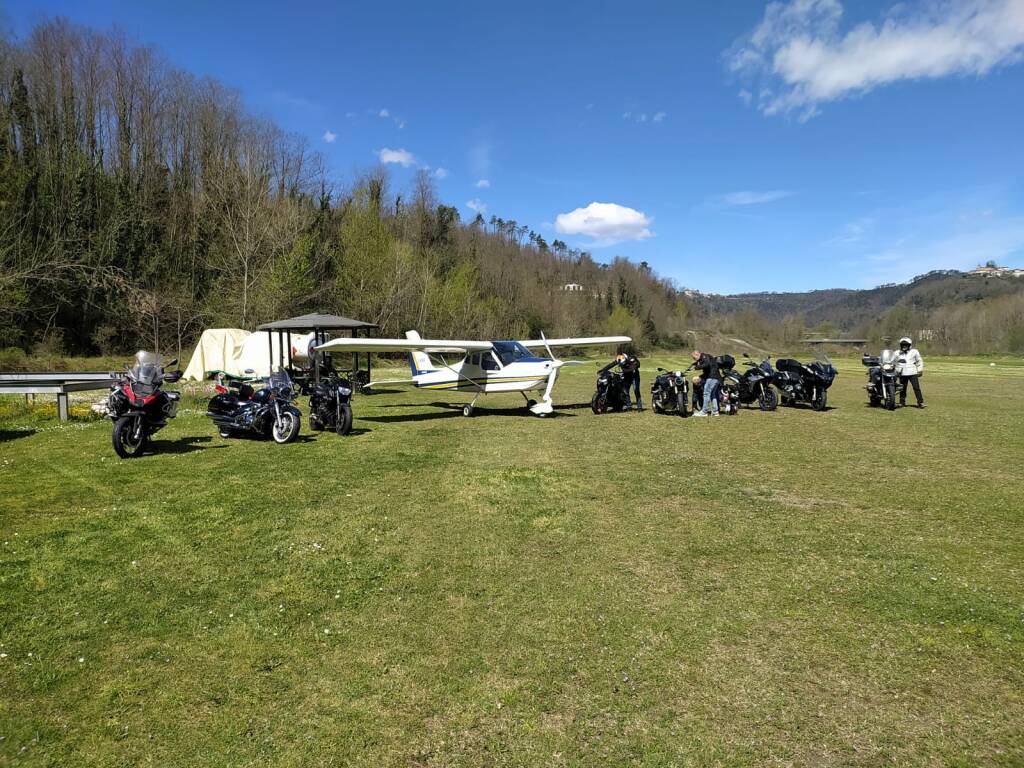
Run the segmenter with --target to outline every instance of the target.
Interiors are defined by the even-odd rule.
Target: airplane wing
[[[625,336],[604,336],[602,337],[587,337],[552,339],[547,339],[546,344],[551,347],[578,347],[628,343],[632,341],[631,337]],[[545,349],[545,340],[524,340],[518,342],[528,349]]]
[[[316,347],[317,350],[332,352],[403,352],[420,351],[430,354],[463,353],[491,350],[493,344],[489,341],[416,339],[348,338],[338,338]]]
[[[403,379],[389,379],[372,381],[364,385],[363,389],[374,389],[382,386],[401,385],[415,385],[415,380],[411,378],[405,378]]]

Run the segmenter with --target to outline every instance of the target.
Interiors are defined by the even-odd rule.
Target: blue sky
[[[238,3],[9,0],[3,9],[16,35],[24,35],[34,22],[57,14],[97,28],[118,26],[138,41],[156,45],[178,66],[215,77],[240,90],[251,109],[310,139],[342,182],[384,159],[398,188],[408,185],[417,168],[430,166],[440,197],[471,219],[475,207],[592,251],[599,261],[622,255],[651,265],[684,286],[719,292],[873,286],[939,268],[965,268],[990,259],[1024,266],[1024,0],[912,0],[902,3],[813,0],[773,3],[450,2],[334,3]]]

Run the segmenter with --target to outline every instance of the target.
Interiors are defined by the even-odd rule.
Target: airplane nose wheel
[[[466,417],[471,417],[473,414],[473,406],[468,404],[463,407],[463,415]]]

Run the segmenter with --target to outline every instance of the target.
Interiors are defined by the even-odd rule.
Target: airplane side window
[[[467,359],[467,361],[470,366],[479,366],[479,355],[475,354],[471,354]]]
[[[490,352],[481,353],[482,366],[484,370],[498,370],[499,368],[497,363]]]

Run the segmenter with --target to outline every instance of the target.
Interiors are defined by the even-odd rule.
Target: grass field
[[[195,399],[142,458],[120,462],[111,450],[109,421],[56,422],[51,404],[30,411],[11,397],[0,408],[0,765],[317,766],[1022,765],[1024,755],[1024,366],[967,360],[931,362],[923,383],[930,408],[889,413],[866,408],[861,365],[844,361],[825,413],[794,409],[688,421],[646,413],[593,416],[587,407],[594,369],[570,369],[555,391],[560,415],[544,420],[526,414],[515,394],[483,398],[471,420],[452,407],[465,396],[403,391],[357,398],[354,435],[309,434],[290,446],[219,438]],[[654,363],[644,360],[644,386]]]

